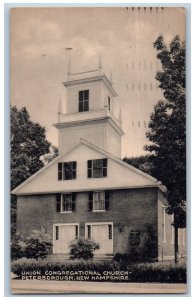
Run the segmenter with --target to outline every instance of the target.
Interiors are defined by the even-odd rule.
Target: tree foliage
[[[12,190],[44,166],[44,164],[54,158],[57,154],[57,149],[53,146],[46,139],[46,135],[45,128],[41,126],[37,123],[31,121],[29,113],[25,107],[24,107],[19,110],[14,105],[11,109],[11,190]],[[16,198],[13,194],[11,197],[11,232],[12,236],[15,232],[16,212]],[[49,156],[49,159],[44,160],[44,155]]]
[[[45,128],[40,126],[38,123],[34,123],[30,118],[29,114],[24,106],[20,111],[15,106],[11,108],[11,189],[13,189],[45,165],[43,163],[41,160],[41,156],[48,153],[51,145],[46,139]]]
[[[39,259],[40,258],[45,258],[50,254],[52,245],[51,238],[50,234],[46,234],[42,231],[37,230],[33,230],[31,234],[26,239],[20,235],[21,234],[16,233],[11,241],[11,259],[14,260],[22,258],[22,257]]]
[[[154,155],[141,155],[143,156],[135,157],[124,157],[123,160],[125,162],[142,171],[152,176],[154,176],[153,156]]]
[[[148,138],[152,143],[144,147],[153,154],[154,170],[153,175],[167,187],[166,195],[168,202],[167,212],[174,215],[174,224],[178,227],[184,227],[186,220],[186,119],[185,74],[185,46],[178,35],[174,38],[168,47],[165,44],[162,36],[159,36],[154,45],[157,51],[157,58],[160,60],[162,67],[161,71],[157,72],[156,78],[160,83],[159,87],[163,90],[164,97],[165,99],[158,102],[154,109],[154,111],[151,115],[149,126],[150,130],[147,134]]]

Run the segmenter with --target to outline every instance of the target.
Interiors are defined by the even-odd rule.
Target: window
[[[69,180],[76,179],[76,168],[77,164],[76,161],[74,161],[70,162],[58,163],[58,180]]]
[[[105,192],[94,192],[93,195],[93,210],[96,211],[100,211],[105,210]]]
[[[88,160],[88,178],[98,178],[107,177],[107,159],[98,159],[94,160]]]
[[[106,211],[110,209],[110,191],[106,190],[108,191],[101,191],[89,192],[88,195],[89,198],[87,199],[89,200],[88,205],[88,210],[93,212],[100,211]]]
[[[72,195],[70,194],[64,194],[62,195],[61,204],[61,212],[72,211]]]
[[[89,90],[85,90],[83,91],[79,91],[79,112],[81,112],[88,111],[89,109]]]
[[[63,213],[66,212],[72,212],[76,210],[76,193],[66,193],[64,194],[56,194],[56,211],[59,212]]]

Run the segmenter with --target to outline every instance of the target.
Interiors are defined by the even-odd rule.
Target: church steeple
[[[123,134],[121,127],[119,118],[116,114],[115,107],[117,94],[110,81],[103,72],[100,57],[98,69],[79,73],[69,73],[67,81],[63,83],[67,90],[66,97],[66,114],[62,113],[61,107],[58,112],[58,117],[60,113],[60,118],[58,118],[58,123],[53,125],[59,129],[59,152],[62,153],[69,149],[71,144],[75,144],[81,137],[106,151],[111,153],[119,157],[121,156],[121,137]]]
[[[102,63],[101,56],[99,56],[99,61],[98,68],[101,69],[102,69]]]

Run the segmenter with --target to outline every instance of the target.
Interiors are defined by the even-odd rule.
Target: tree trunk
[[[175,263],[178,263],[178,228],[175,224],[174,229],[175,227],[175,242],[174,240],[175,244],[174,242],[175,248]]]

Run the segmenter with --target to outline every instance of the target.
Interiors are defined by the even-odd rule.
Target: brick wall
[[[28,236],[31,230],[38,229],[40,230],[41,226],[45,227],[47,233],[49,233],[52,237],[53,231],[53,224],[58,223],[80,223],[80,236],[84,236],[85,228],[85,222],[113,222],[113,245],[114,253],[128,253],[136,248],[138,249],[139,253],[144,254],[146,247],[146,242],[148,229],[151,225],[157,235],[157,189],[153,188],[144,188],[142,189],[120,190],[110,191],[110,206],[108,211],[104,212],[92,212],[88,211],[88,193],[77,193],[76,200],[76,208],[75,212],[69,213],[60,213],[56,212],[56,194],[19,196],[17,206],[17,227],[18,231],[25,236]],[[140,233],[140,241],[138,246],[129,245],[129,235],[132,230]],[[117,224],[122,223],[122,231],[120,231]],[[154,244],[157,245],[157,238],[153,237]],[[156,252],[155,256],[157,256],[157,249]]]

